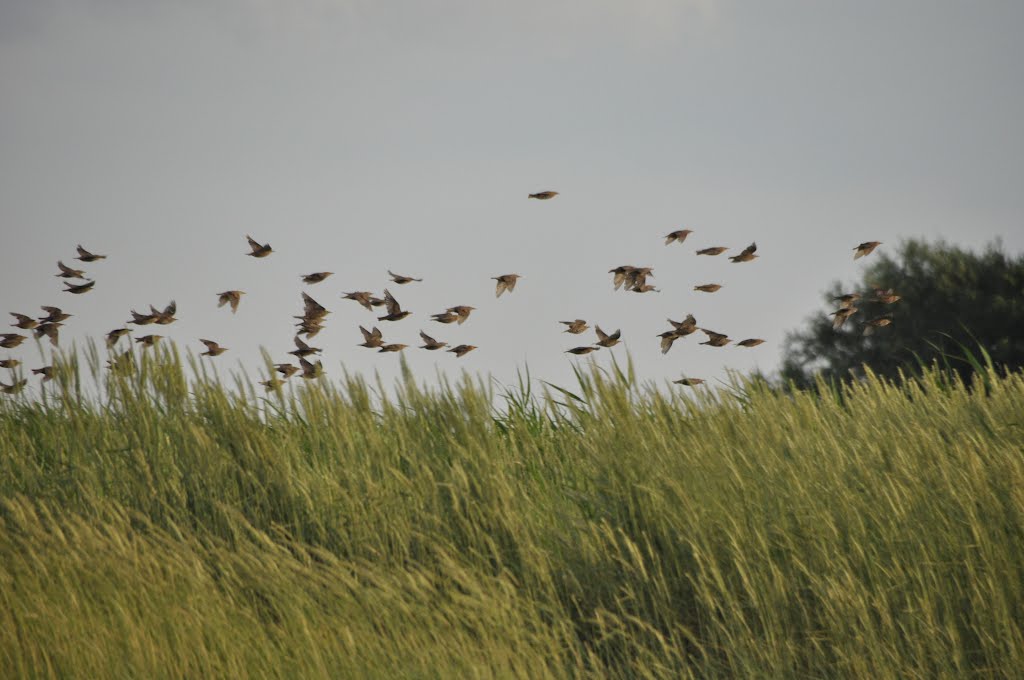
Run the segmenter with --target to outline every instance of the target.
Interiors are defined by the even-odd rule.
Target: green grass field
[[[181,364],[172,348],[131,376],[106,378],[102,397],[90,396],[99,361],[93,352],[65,364],[43,398],[0,397],[0,676],[7,678],[909,678],[1020,678],[1024,668],[1024,376],[987,374],[974,390],[932,372],[898,387],[872,378],[846,391],[788,394],[745,380],[720,393],[632,384],[627,371],[590,369],[570,391],[529,392],[527,380],[506,394],[473,380],[426,391],[412,377],[386,390],[356,377],[299,385],[265,396],[240,379],[222,384]]]

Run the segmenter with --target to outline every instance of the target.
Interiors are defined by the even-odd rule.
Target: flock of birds
[[[306,292],[302,292],[303,314],[296,317],[295,349],[290,352],[298,363],[285,362],[274,364],[275,375],[260,383],[269,391],[280,388],[287,379],[297,374],[306,379],[315,379],[323,374],[322,362],[310,360],[323,350],[307,343],[322,330],[329,311]],[[59,344],[59,330],[72,315],[55,306],[42,306],[47,315],[37,318],[12,311],[13,327],[34,332],[36,339],[47,338],[54,347]],[[708,338],[700,344],[720,348],[734,342],[728,335],[700,327],[692,314],[681,321],[668,320],[671,328],[659,334],[661,353],[668,353],[674,342],[699,330]],[[129,326],[169,325],[176,321],[177,304],[172,301],[161,310],[151,305],[148,314],[130,310],[131,319],[106,335],[107,346],[113,348],[133,330]],[[381,307],[386,313],[376,317],[378,322],[396,322],[411,316],[387,288],[380,298],[369,291],[344,292],[341,298],[357,302],[369,312]],[[640,293],[659,292],[647,279],[653,278],[653,268],[623,265],[610,270],[614,289]],[[95,287],[95,279],[87,279],[85,272],[57,261],[57,277],[64,278],[65,292],[76,295],[88,293]],[[617,345],[621,340],[621,328],[609,334],[595,324],[596,341],[564,350],[569,354],[584,355]],[[379,327],[360,327],[364,342],[359,345],[383,353],[401,352],[410,345],[386,341]],[[831,314],[834,328],[838,330],[856,313],[861,294],[851,293],[835,298],[840,307]],[[478,348],[470,344],[449,345],[420,330],[421,348],[430,351],[444,349],[460,358]],[[11,372],[11,383],[0,382],[0,394],[17,394],[28,383],[15,372],[21,362],[15,358],[0,359],[0,367]],[[442,324],[464,324],[476,307],[457,305],[431,315],[433,321]],[[229,306],[232,313],[236,312],[245,293],[240,290],[228,290],[217,294],[218,307]],[[497,298],[514,291],[521,275],[503,274],[495,277]],[[129,349],[108,360],[108,368],[113,371],[132,370],[135,356]],[[271,245],[246,236],[250,249],[248,256],[261,259],[274,253]],[[564,333],[580,336],[591,328],[585,319],[558,322],[566,326]],[[892,314],[886,314],[863,322],[865,335],[892,323]],[[26,340],[28,336],[16,333],[0,334],[0,348],[13,349]],[[730,259],[733,263],[751,262],[758,257],[756,243],[752,243]],[[217,357],[229,349],[212,340],[200,338],[206,349],[201,356]],[[682,244],[693,231],[689,229],[680,229],[665,235],[665,245]],[[875,289],[873,300],[892,305],[901,298],[892,290]],[[78,245],[76,260],[90,264],[105,259],[106,255],[95,254]],[[305,285],[314,285],[325,281],[334,272],[322,271],[300,276]],[[882,243],[868,240],[855,248],[854,260],[867,255]],[[400,286],[424,280],[388,271],[391,282]],[[142,347],[153,347],[163,336],[158,334],[148,334],[133,338]],[[31,370],[45,382],[54,378],[53,364]],[[696,250],[698,256],[720,256],[728,247],[714,246]],[[748,338],[735,343],[739,347],[752,348],[766,342],[760,338]],[[694,290],[710,294],[722,288],[719,283],[696,285]],[[692,387],[705,383],[702,378],[684,377],[674,383]],[[529,195],[529,199],[550,200],[559,194],[554,190]],[[70,283],[68,279],[80,280],[85,283]]]

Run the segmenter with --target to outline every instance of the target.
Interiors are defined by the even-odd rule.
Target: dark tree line
[[[849,379],[863,374],[864,364],[880,376],[893,377],[937,360],[966,377],[974,370],[964,358],[963,346],[978,355],[979,347],[987,351],[995,365],[1013,370],[1024,366],[1024,257],[1010,258],[997,242],[979,254],[940,242],[933,245],[916,239],[901,243],[893,256],[880,248],[860,282],[843,287],[836,281],[825,297],[828,308],[808,319],[805,329],[788,334],[781,377],[802,387],[810,384],[817,372],[827,378]],[[839,307],[832,299],[854,291],[864,296],[856,304],[859,310],[840,330],[833,330],[831,312]],[[863,336],[863,322],[889,312],[894,316],[890,325]],[[876,289],[892,289],[902,298],[890,306],[874,300]]]

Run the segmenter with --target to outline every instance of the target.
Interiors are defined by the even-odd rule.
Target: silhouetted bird
[[[729,249],[726,247],[710,247],[702,249],[696,251],[696,255],[700,255],[717,256]]]
[[[411,312],[403,311],[399,303],[390,293],[387,289],[384,290],[386,308],[389,314],[378,317],[378,321],[397,321],[405,318],[411,314]]]
[[[229,349],[221,346],[217,342],[205,339],[200,339],[200,342],[204,344],[207,348],[207,351],[201,353],[201,356],[205,356],[216,357]]]
[[[848,307],[842,307],[834,312],[830,313],[830,316],[834,316],[833,325],[833,329],[839,330],[852,315],[857,313],[860,311],[856,307],[850,306]]]
[[[461,325],[469,318],[471,312],[476,309],[475,307],[460,305],[448,309],[447,311],[456,315],[458,324]]]
[[[309,345],[303,341],[297,334],[293,340],[297,349],[288,353],[298,357],[305,357],[313,354],[317,354],[321,353],[322,349],[309,346]]]
[[[42,323],[51,322],[55,323],[64,321],[71,318],[71,314],[63,312],[60,307],[48,306],[41,306],[42,310],[48,313],[47,317],[42,317],[38,320]]]
[[[621,328],[610,335],[602,331],[599,326],[595,326],[595,332],[598,338],[598,342],[596,344],[602,347],[610,348],[616,345],[620,342],[621,332]]]
[[[420,347],[429,350],[436,350],[445,347],[449,343],[445,342],[439,341],[426,334],[422,330],[418,333],[425,344]]]
[[[54,276],[65,278],[73,278],[84,279],[85,275],[84,271],[71,268],[63,264],[63,261],[58,261],[57,265],[61,272]]]
[[[107,255],[100,255],[89,252],[80,245],[77,245],[77,251],[79,256],[75,259],[85,262],[92,262],[104,259],[106,259]]]
[[[111,331],[106,335],[106,343],[109,348],[116,344],[119,339],[129,333],[130,333],[130,329],[125,327],[126,328],[118,328]]]
[[[415,278],[408,276],[396,274],[388,269],[388,273],[391,278],[391,280],[397,284],[402,285],[407,284],[411,282],[422,282],[423,278]]]
[[[580,346],[565,351],[569,353],[576,355],[585,355],[598,350],[601,348],[589,346]]]
[[[256,258],[262,258],[267,256],[273,252],[270,244],[261,244],[256,241],[250,236],[247,235],[246,237],[252,252],[246,254]]]
[[[757,247],[756,243],[751,243],[748,247],[743,250],[740,254],[729,258],[732,262],[736,263],[747,262],[751,261],[759,256],[755,254]]]
[[[461,344],[445,351],[455,353],[456,357],[460,358],[477,348],[476,346],[465,344]]]
[[[705,379],[695,378],[681,378],[683,379],[672,381],[676,384],[692,387],[700,385],[705,383]]]
[[[160,335],[151,334],[135,338],[135,342],[141,344],[145,347],[151,347],[155,346],[158,341],[164,337]]]
[[[874,241],[868,241],[860,244],[854,248],[855,251],[854,260],[868,255],[878,246],[882,244],[882,242]]]
[[[702,328],[701,330],[708,336],[708,340],[698,344],[707,345],[714,347],[722,347],[731,342],[727,335],[718,333]]]
[[[666,319],[674,328],[677,335],[681,337],[691,334],[697,330],[697,322],[695,318],[692,314],[688,314],[682,322],[676,322],[670,319]]]
[[[693,233],[692,230],[686,229],[682,229],[671,232],[665,236],[665,244],[668,245],[674,242],[683,243],[690,234]]]
[[[376,326],[370,331],[359,325],[359,328],[365,341],[359,345],[368,348],[379,348],[384,344],[383,340],[382,333]]]
[[[309,380],[318,378],[323,375],[323,369],[322,362],[318,361],[314,364],[305,359],[300,357],[299,361],[302,372],[301,378]]]
[[[5,369],[11,369],[15,368],[21,364],[20,360],[14,359],[5,359],[0,361],[0,368]]]
[[[864,326],[863,335],[872,335],[875,329],[891,325],[893,318],[893,314],[885,314],[863,322]]]
[[[333,274],[333,272],[317,272],[301,276],[303,282],[310,285],[320,283]]]
[[[239,290],[231,290],[218,293],[218,308],[229,304],[233,314],[237,312],[238,307],[240,303],[240,299],[244,292]]]
[[[589,327],[584,319],[576,319],[572,321],[560,321],[559,323],[566,325],[567,329],[564,332],[572,334],[581,334],[590,328]]]
[[[42,375],[42,382],[47,382],[53,378],[54,372],[54,368],[51,364],[50,366],[46,366],[36,369],[32,369],[32,374]]]
[[[737,346],[746,347],[751,348],[760,345],[766,341],[762,339],[753,338],[749,338],[741,341],[737,343]]]
[[[406,348],[409,345],[397,343],[392,344],[386,344],[382,345],[378,351],[380,353],[388,353],[399,352]]]
[[[68,292],[74,294],[83,294],[91,290],[95,286],[95,281],[89,281],[85,283],[76,285],[65,282],[63,283],[66,287],[64,292]]]
[[[491,278],[497,281],[496,288],[496,297],[500,297],[503,293],[507,291],[511,293],[515,288],[517,281],[521,276],[517,274],[507,274]]]
[[[47,337],[53,346],[57,346],[59,342],[59,328],[63,326],[63,323],[59,322],[42,322],[34,331],[36,339]]]
[[[27,337],[19,334],[6,333],[4,334],[0,334],[0,347],[7,349],[12,349],[18,347]]]
[[[553,191],[544,191],[536,193],[532,193],[528,195],[528,198],[533,199],[543,200],[547,200],[559,195],[559,192]]]
[[[301,369],[290,363],[280,363],[274,365],[275,370],[279,373],[283,375],[286,380],[299,371]]]
[[[18,313],[8,313],[16,318],[16,322],[11,326],[26,330],[31,330],[35,328],[39,325],[39,322],[32,318],[26,315]]]
[[[693,287],[695,291],[699,291],[707,293],[713,293],[721,289],[722,285],[716,284],[705,284]]]

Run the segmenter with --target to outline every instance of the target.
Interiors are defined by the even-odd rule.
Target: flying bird
[[[320,354],[323,349],[312,347],[306,343],[297,335],[292,339],[297,349],[288,353],[300,358],[315,354]]]
[[[476,346],[465,344],[461,344],[445,351],[455,353],[456,357],[459,358],[463,357],[466,354],[477,348]]]
[[[568,327],[563,332],[574,334],[581,334],[590,328],[589,327],[584,319],[576,319],[572,321],[560,321],[559,323],[566,325]]]
[[[225,292],[218,293],[218,308],[229,304],[233,314],[237,312],[241,297],[245,291],[235,290],[223,291]]]
[[[515,288],[517,281],[521,276],[517,274],[507,274],[491,278],[497,281],[496,288],[496,297],[500,297],[503,293],[507,291],[511,293]]]
[[[135,338],[135,342],[141,344],[145,347],[154,347],[159,340],[164,337],[160,335],[151,334]]]
[[[47,337],[53,346],[57,346],[59,342],[59,328],[64,324],[60,322],[42,322],[34,331],[36,339]]]
[[[751,261],[759,256],[755,254],[757,247],[756,243],[752,243],[743,250],[740,254],[729,258],[732,262],[736,263],[747,262]]]
[[[275,371],[283,375],[286,380],[296,373],[298,373],[301,369],[290,363],[280,363],[274,365]]]
[[[62,261],[58,261],[57,265],[61,272],[54,276],[65,278],[72,278],[85,279],[85,271],[74,269],[64,265]]]
[[[458,324],[461,325],[469,318],[471,312],[477,308],[474,307],[461,305],[446,309],[446,311],[456,315]]]
[[[31,330],[37,327],[40,322],[26,315],[18,313],[9,313],[16,318],[16,322],[11,326],[26,330]]]
[[[685,229],[670,232],[670,233],[665,236],[665,244],[668,245],[674,242],[683,243],[690,234],[693,233],[692,230]]]
[[[54,367],[51,365],[36,369],[32,369],[32,374],[42,375],[42,382],[47,382],[53,378],[54,374]]]
[[[855,251],[854,260],[871,254],[876,247],[882,244],[882,242],[874,241],[868,241],[860,244],[854,248]]]
[[[378,351],[380,353],[390,353],[399,352],[405,349],[409,345],[398,343],[394,343],[390,344],[385,344],[380,347]]]
[[[657,337],[661,338],[660,344],[661,354],[667,354],[670,350],[674,342],[681,337],[677,331],[667,331],[658,335]]]
[[[402,310],[400,305],[397,300],[393,297],[387,289],[384,290],[384,298],[388,314],[378,317],[378,321],[398,321],[405,318],[411,314],[411,312]]]
[[[723,285],[717,284],[704,284],[693,287],[695,291],[699,291],[707,293],[713,293],[721,289]]]
[[[20,360],[14,359],[5,359],[0,361],[0,368],[5,369],[11,369],[15,368],[21,364]]]
[[[156,321],[158,313],[154,314],[141,314],[133,310],[129,310],[133,318],[125,323],[135,324],[140,326],[154,324]]]
[[[859,309],[850,305],[849,307],[842,307],[834,312],[830,313],[830,316],[834,316],[833,325],[833,329],[839,330],[852,315],[858,313]]]
[[[614,274],[613,283],[615,290],[618,290],[626,281],[626,277],[636,268],[628,265],[623,265],[613,269],[608,272]]]
[[[862,334],[866,336],[874,333],[875,329],[887,326],[891,324],[893,319],[893,314],[885,314],[863,322],[864,328]]]
[[[445,324],[453,323],[460,320],[459,315],[450,311],[431,315],[433,320]]]
[[[0,347],[7,349],[12,349],[17,347],[24,342],[27,337],[19,334],[6,333],[4,334],[0,334]]]
[[[12,395],[20,393],[27,384],[27,379],[22,379],[9,385],[4,383],[0,382],[0,391],[4,394]]]
[[[79,256],[75,259],[85,262],[94,262],[102,259],[106,259],[107,255],[100,255],[89,252],[80,245],[77,245],[77,251]]]
[[[267,380],[262,381],[261,380],[259,384],[263,386],[267,392],[275,391],[281,388],[284,384],[284,382],[273,376]]]
[[[585,355],[598,350],[600,347],[584,346],[580,346],[565,351],[569,353],[576,355]]]
[[[902,299],[900,295],[895,294],[893,289],[886,290],[876,289],[874,300],[883,304],[893,304]]]
[[[737,343],[737,346],[745,347],[750,348],[757,346],[765,342],[765,340],[756,338],[749,338],[741,341]]]
[[[131,332],[130,329],[126,327],[123,328],[118,328],[111,331],[106,334],[106,343],[108,347],[114,346],[118,341],[122,337]]]
[[[422,330],[418,333],[425,344],[420,347],[429,350],[436,350],[445,347],[449,343],[445,342],[439,341],[426,334]]]
[[[421,282],[424,280],[421,278],[414,278],[414,277],[397,274],[387,269],[387,271],[392,281],[399,285],[403,285],[412,282]]]
[[[273,252],[270,244],[261,244],[253,239],[252,237],[247,235],[246,237],[252,252],[245,254],[257,258],[262,258],[267,256]]]
[[[727,335],[718,333],[702,328],[701,330],[708,336],[708,340],[698,344],[707,345],[714,347],[722,347],[731,342]]]
[[[75,285],[67,282],[63,282],[66,287],[64,292],[68,292],[74,294],[83,294],[91,290],[95,286],[95,281],[88,281],[85,283]]]
[[[365,341],[359,345],[368,348],[379,348],[384,345],[382,333],[377,327],[373,327],[372,331],[369,331],[360,325],[359,328]]]
[[[698,255],[717,256],[729,249],[726,247],[711,247],[702,249],[696,251],[697,256]]]
[[[850,293],[841,295],[832,299],[840,304],[840,308],[847,308],[851,307],[862,298],[861,294],[857,293]]]
[[[177,310],[176,302],[173,300],[162,310],[158,310],[150,304],[150,309],[155,323],[159,325],[169,325],[178,319],[174,316]]]
[[[323,369],[322,362],[318,361],[314,364],[305,359],[300,357],[299,361],[302,372],[302,378],[307,380],[319,378],[323,375]]]
[[[528,198],[530,199],[547,200],[559,195],[559,192],[555,191],[543,191],[541,192],[528,194]]]
[[[666,319],[674,328],[677,335],[681,337],[691,334],[697,330],[697,322],[695,318],[692,314],[688,314],[682,322],[676,322],[670,319]]]
[[[42,323],[50,322],[55,323],[61,322],[71,318],[71,314],[63,312],[60,307],[48,306],[41,306],[42,310],[48,313],[47,317],[42,317],[38,320]]]
[[[333,274],[333,272],[316,272],[314,273],[300,276],[303,282],[309,285],[320,283]]]
[[[372,293],[368,291],[355,291],[357,292],[345,293],[342,294],[343,299],[354,300],[364,307],[369,311],[373,311],[373,306],[371,303]]]
[[[602,347],[610,348],[616,345],[620,342],[621,334],[621,329],[619,329],[610,335],[602,331],[599,326],[595,326],[595,332],[598,338],[598,342],[596,344]]]
[[[207,351],[201,353],[201,356],[206,356],[215,357],[225,352],[229,348],[222,347],[215,341],[204,339],[200,339],[200,342],[204,344],[207,348]]]
[[[676,384],[684,385],[685,386],[694,387],[705,383],[705,380],[700,378],[681,378],[683,379],[672,381]]]

